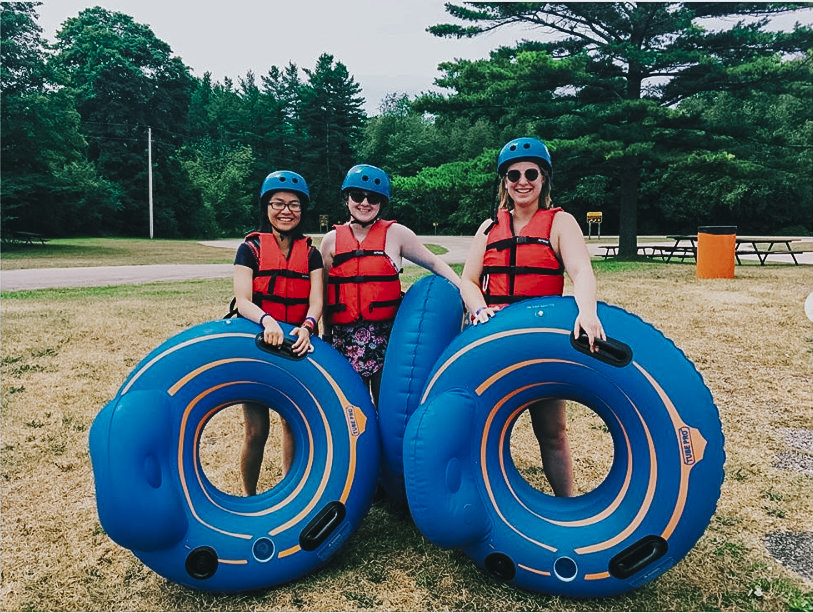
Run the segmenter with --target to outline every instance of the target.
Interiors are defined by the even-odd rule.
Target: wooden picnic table
[[[36,241],[43,245],[49,240],[42,235],[37,233],[22,231],[15,231],[4,237],[4,241],[9,241],[11,244],[34,245]]]
[[[692,247],[672,245],[666,245],[654,243],[643,243],[636,246],[638,254],[651,258],[659,258],[667,263],[673,258],[680,258],[681,262],[688,258],[696,258],[696,250]],[[605,260],[618,255],[618,245],[600,245],[596,248],[605,250],[602,255]]]
[[[737,264],[741,264],[740,255],[756,255],[761,265],[765,265],[767,258],[772,255],[790,255],[796,265],[800,264],[795,255],[803,251],[793,249],[792,243],[801,241],[801,238],[791,237],[735,236],[735,256]],[[674,248],[689,247],[680,243],[689,242],[696,258],[696,248],[697,234],[692,235],[670,235],[666,237],[675,241]],[[778,244],[785,247],[777,249]]]

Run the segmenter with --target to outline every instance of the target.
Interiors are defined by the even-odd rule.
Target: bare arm
[[[322,308],[329,303],[326,295],[329,286],[328,281],[329,272],[333,265],[333,260],[335,253],[336,232],[333,229],[324,236],[320,246],[320,251],[324,266],[321,272],[322,274]],[[322,332],[323,336],[327,336],[330,329],[327,316],[323,321],[323,328]]]
[[[235,265],[233,285],[237,308],[240,315],[254,322],[259,323],[265,312],[258,306],[252,302],[253,288],[253,272],[251,268],[241,265]],[[278,323],[272,316],[269,315],[262,320],[262,325],[264,329],[264,340],[267,344],[278,346],[283,343],[283,332]]]
[[[606,336],[597,314],[596,291],[596,282],[588,250],[585,244],[581,229],[573,216],[568,213],[560,212],[554,218],[551,234],[553,248],[560,256],[574,287],[574,297],[579,310],[574,326],[574,335],[578,337],[581,329],[588,335],[591,350],[595,351],[595,338],[606,340]]]
[[[310,286],[308,309],[306,315],[306,319],[309,317],[318,323],[322,313],[324,296],[323,281],[323,272],[320,268],[309,272]],[[311,349],[310,336],[311,338],[311,332],[307,326],[298,326],[293,329],[291,334],[298,337],[292,346],[292,350],[298,355],[302,355]]]
[[[469,312],[475,316],[473,324],[484,323],[494,314],[494,310],[486,305],[480,283],[483,266],[483,259],[487,244],[487,236],[484,231],[493,223],[490,219],[482,223],[472,240],[462,273],[460,291]]]
[[[449,265],[434,254],[424,245],[420,241],[412,230],[400,224],[393,224],[388,231],[388,238],[392,233],[400,246],[401,255],[413,262],[448,280],[456,287],[460,288],[460,278]]]

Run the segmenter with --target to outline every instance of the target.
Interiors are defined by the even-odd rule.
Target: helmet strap
[[[351,218],[350,223],[358,225],[362,227],[366,227],[371,225],[378,221],[379,216],[377,216],[371,220],[364,222],[360,221],[351,214]]]

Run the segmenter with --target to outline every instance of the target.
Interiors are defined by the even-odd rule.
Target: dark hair
[[[260,204],[260,231],[264,233],[271,233],[273,229],[268,218],[268,208],[271,197],[277,191],[286,191],[284,190],[277,190],[266,193]],[[301,195],[302,207],[300,213],[300,220],[294,229],[288,233],[294,240],[303,239],[304,235],[302,228],[309,202],[304,196]]]

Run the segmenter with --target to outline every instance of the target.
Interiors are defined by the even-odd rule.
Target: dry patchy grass
[[[231,250],[218,247],[205,246],[195,241],[185,240],[106,238],[72,238],[70,239],[53,239],[44,245],[16,246],[4,245],[0,265],[1,270],[13,270],[35,268],[46,268],[158,264],[170,262],[181,264],[202,264],[229,263],[233,261],[234,254]]]
[[[695,548],[672,570],[636,591],[615,598],[576,600],[524,592],[493,581],[460,552],[441,550],[422,537],[403,510],[377,503],[348,544],[321,570],[291,584],[251,594],[215,595],[193,591],[162,579],[105,535],[97,520],[87,442],[89,424],[138,361],[160,342],[192,325],[221,316],[231,295],[230,280],[91,290],[57,290],[4,294],[2,325],[2,610],[709,610],[784,610],[812,605],[811,583],[769,558],[761,541],[765,533],[813,531],[813,476],[773,467],[774,457],[788,450],[785,429],[809,429],[813,423],[812,327],[801,306],[812,285],[808,267],[738,267],[736,280],[695,280],[693,266],[648,264],[620,267],[599,265],[600,299],[628,309],[661,329],[698,366],[719,407],[726,440],[726,477],[716,515]],[[579,487],[588,488],[608,470],[606,453],[579,452],[605,444],[601,427],[589,411],[574,406],[571,424]],[[520,423],[511,447],[515,461],[533,479],[538,456],[527,426]],[[233,457],[241,433],[238,419],[229,419],[220,427],[225,441],[211,443]],[[208,452],[204,461],[217,465],[222,454]],[[273,449],[266,463],[272,473],[278,457]],[[223,476],[226,481],[237,479],[234,466]]]

